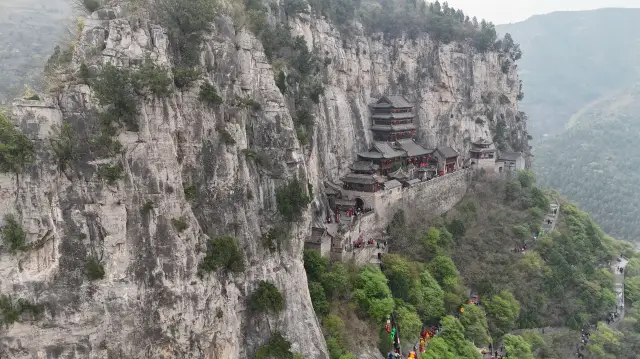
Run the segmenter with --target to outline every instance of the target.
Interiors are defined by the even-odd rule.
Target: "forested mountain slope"
[[[561,133],[540,141],[536,151],[535,166],[544,185],[556,188],[565,195],[578,202],[600,222],[606,232],[618,238],[634,241],[640,238],[640,192],[637,187],[640,182],[640,159],[638,147],[638,135],[640,131],[640,88],[633,87],[582,110],[572,118],[570,127]]]
[[[545,134],[552,134],[562,130],[570,117],[588,104],[634,83],[640,76],[640,9],[599,9],[601,10],[574,12],[557,12],[545,15],[534,16],[525,21],[513,24],[496,26],[499,33],[510,33],[516,42],[520,43],[524,56],[518,65],[520,77],[523,82],[525,96],[521,104],[521,109],[526,112],[532,120],[528,130],[536,140]]]
[[[43,67],[52,50],[61,40],[64,34],[64,27],[70,24],[74,25],[74,21],[67,21],[71,15],[71,0],[1,0],[0,5],[0,105],[17,94],[22,92],[24,84],[33,84],[41,80]]]
[[[523,80],[525,97],[520,106],[531,118],[529,129],[535,140],[533,166],[539,177],[540,184],[554,188],[592,214],[606,232],[619,238],[633,241],[640,237],[638,222],[640,195],[636,189],[640,173],[636,146],[640,114],[637,84],[640,76],[640,9],[604,9],[584,12],[561,12],[533,17],[523,22],[499,27],[500,31],[512,33],[515,42],[520,42],[524,55],[519,64],[519,72]]]

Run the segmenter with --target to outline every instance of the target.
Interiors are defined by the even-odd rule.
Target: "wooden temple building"
[[[358,159],[350,168],[352,172],[342,178],[343,189],[366,192],[375,192],[392,186],[397,187],[398,181],[409,185],[457,170],[459,154],[450,147],[431,149],[424,148],[415,141],[416,127],[414,123],[414,107],[401,96],[385,96],[369,106],[372,112],[371,121],[371,129],[374,140],[368,151],[358,153]]]

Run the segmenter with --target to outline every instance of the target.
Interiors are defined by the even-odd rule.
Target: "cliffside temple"
[[[377,243],[384,240],[386,223],[398,209],[419,208],[436,216],[451,209],[465,195],[473,171],[481,170],[489,174],[506,175],[526,167],[522,153],[506,152],[499,154],[492,141],[482,138],[473,139],[468,154],[463,156],[451,146],[440,146],[433,148],[418,143],[414,137],[416,133],[414,106],[402,96],[385,96],[369,106],[371,111],[371,129],[373,140],[366,151],[358,153],[357,158],[349,167],[349,171],[336,183],[325,181],[325,192],[329,205],[328,213],[324,217],[323,228],[316,227],[305,248],[319,251],[324,255],[330,254],[334,259],[355,260],[357,264],[378,263],[383,249]]]

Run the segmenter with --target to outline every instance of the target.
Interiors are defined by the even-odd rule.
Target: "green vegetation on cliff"
[[[382,329],[387,316],[394,311],[404,342],[415,343],[422,325],[429,326],[440,323],[444,329],[428,344],[424,358],[474,358],[479,354],[473,345],[480,347],[501,341],[512,356],[520,358],[557,358],[548,352],[559,351],[559,332],[545,337],[526,331],[520,336],[509,332],[520,329],[548,327],[568,327],[569,335],[578,342],[577,330],[596,323],[617,306],[613,288],[614,280],[607,264],[630,247],[605,235],[587,214],[568,203],[561,203],[559,218],[554,231],[535,238],[548,211],[550,197],[537,188],[531,172],[522,172],[513,180],[489,181],[481,178],[472,185],[464,199],[446,215],[426,220],[418,215],[396,214],[389,228],[391,254],[383,255],[382,270],[369,266],[359,269],[330,262],[313,252],[305,252],[305,263],[313,305],[322,321],[329,346],[336,354],[333,359],[361,345],[348,334],[339,340],[331,328],[337,322],[345,327],[344,333],[373,336],[382,331],[376,344],[384,354],[389,350],[388,335]],[[343,292],[335,297],[329,289],[337,277]],[[467,304],[469,290],[479,296],[481,305]],[[363,323],[368,329],[354,328],[354,323]]]

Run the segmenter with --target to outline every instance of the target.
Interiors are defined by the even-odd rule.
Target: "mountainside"
[[[637,156],[637,134],[640,129],[640,88],[630,87],[618,94],[586,107],[571,118],[570,125],[564,132],[541,141],[536,150],[535,167],[544,185],[556,188],[568,197],[580,203],[581,207],[589,211],[602,225],[604,230],[611,235],[634,242],[640,238],[639,220],[640,210],[638,206],[640,195],[636,189],[640,176],[640,163]]]
[[[189,358],[248,358],[281,332],[305,358],[328,358],[327,347],[312,307],[302,260],[303,241],[310,236],[310,224],[325,222],[327,205],[323,181],[337,180],[371,140],[368,104],[384,94],[403,94],[416,105],[419,142],[428,147],[447,144],[465,155],[472,141],[492,137],[502,148],[528,151],[525,116],[518,111],[519,82],[507,47],[498,46],[491,24],[475,24],[459,12],[422,7],[411,1],[390,3],[363,2],[370,17],[360,17],[348,1],[316,2],[287,1],[284,5],[257,1],[222,3],[214,10],[208,1],[183,2],[167,0],[149,9],[140,1],[117,1],[121,6],[101,8],[77,23],[77,37],[54,52],[46,66],[54,95],[43,94],[15,101],[10,117],[33,142],[35,161],[32,165],[26,143],[12,148],[0,175],[0,216],[4,217],[3,246],[0,255],[0,294],[0,308],[11,314],[0,336],[0,353],[13,358],[53,357],[114,358],[180,357]],[[421,22],[425,15],[435,22]]]
[[[640,25],[637,21],[640,9],[604,9],[584,12],[562,12],[533,17],[521,23],[497,27],[500,32],[509,31],[521,45],[524,55],[519,65],[519,71],[524,83],[525,98],[520,105],[530,116],[530,128],[535,140],[533,166],[542,185],[554,188],[592,214],[606,232],[619,238],[634,241],[640,238],[640,230],[637,225],[637,204],[640,199],[634,187],[640,173],[633,154],[637,152],[634,145],[640,112],[637,84],[640,77]]]
[[[519,23],[496,26],[497,32],[510,34],[521,45],[524,55],[518,66],[519,73],[524,85],[525,96],[521,104],[522,109],[533,119],[529,125],[529,131],[537,141],[545,134],[553,134],[562,130],[571,116],[589,104],[635,83],[640,77],[640,24],[637,20],[640,15],[640,9],[601,9],[592,11],[570,12],[557,12],[545,15],[534,16],[527,20]]]
[[[41,79],[42,68],[55,46],[64,36],[64,28],[71,14],[71,0],[2,0],[0,4],[0,104],[10,103],[9,99],[25,91],[23,85],[28,84],[33,85]]]

